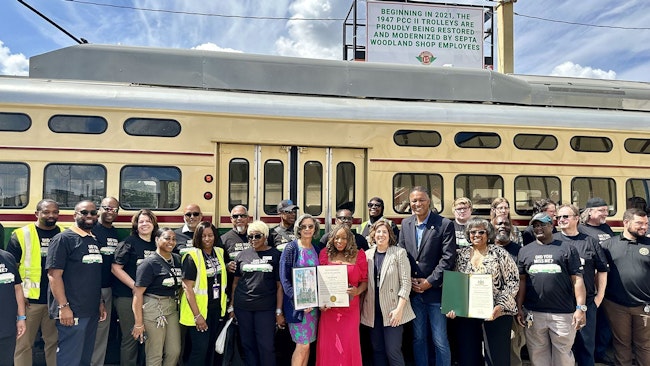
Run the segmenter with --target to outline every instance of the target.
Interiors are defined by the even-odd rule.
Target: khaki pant
[[[146,366],[175,366],[180,356],[181,348],[179,314],[176,300],[170,297],[160,298],[156,298],[145,295],[143,309],[143,317],[145,329],[148,338],[145,343]],[[166,317],[167,323],[162,327],[157,326],[157,318],[162,315]]]
[[[613,343],[615,355],[615,360],[617,365],[632,365],[633,353],[636,357],[636,363],[640,366],[650,366],[650,324],[646,325],[640,315],[646,314],[643,310],[644,306],[630,307],[626,307],[605,299],[602,304],[607,315],[610,320],[610,324],[613,335]]]
[[[510,366],[522,366],[521,350],[526,344],[526,340],[525,336],[524,327],[518,324],[515,316],[513,319],[512,331],[510,357]]]
[[[101,298],[103,299],[107,315],[106,319],[98,324],[93,353],[92,357],[91,366],[102,366],[104,363],[111,320],[112,306],[112,288],[101,288]]]
[[[573,313],[563,314],[537,312],[533,311],[533,325],[529,328],[525,328],[525,335],[531,363],[534,366],[575,366],[575,360],[572,351],[572,346],[574,342],[576,331],[572,325]]]
[[[40,327],[45,346],[44,348],[47,366],[56,366],[56,354],[58,343],[58,335],[55,320],[50,318],[47,304],[28,304],[26,311],[26,333],[17,340],[14,361],[15,366],[33,366],[32,355],[32,349],[37,333]]]
[[[131,332],[135,322],[132,309],[133,297],[115,297],[113,301],[118,317],[122,338],[120,348],[120,366],[136,366],[138,357],[138,344],[132,337]]]

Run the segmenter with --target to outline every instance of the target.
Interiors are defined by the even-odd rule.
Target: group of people
[[[213,346],[227,319],[234,318],[238,324],[241,355],[246,365],[276,365],[277,335],[287,331],[293,344],[287,364],[306,365],[315,359],[316,365],[362,365],[362,343],[371,343],[373,365],[405,365],[402,343],[405,324],[411,322],[413,355],[416,366],[435,365],[521,365],[520,349],[526,344],[532,365],[592,365],[599,356],[598,339],[612,333],[616,365],[650,365],[650,282],[645,278],[650,264],[650,241],[646,238],[648,221],[645,210],[631,207],[623,214],[623,232],[617,237],[605,222],[610,209],[601,198],[591,198],[582,212],[572,205],[559,205],[548,199],[539,201],[528,228],[520,232],[511,221],[509,203],[504,197],[493,200],[490,219],[472,218],[472,200],[462,197],[453,201],[454,219],[444,218],[432,208],[429,193],[425,187],[414,187],[408,196],[412,215],[401,222],[401,229],[383,216],[384,200],[375,196],[368,201],[369,220],[362,223],[358,234],[352,230],[352,212],[346,208],[338,210],[334,227],[319,240],[320,221],[308,214],[298,215],[298,207],[287,199],[277,205],[281,223],[271,230],[263,221],[251,221],[245,206],[231,208],[232,229],[220,236],[214,224],[204,221],[200,207],[193,203],[184,208],[184,226],[178,229],[160,228],[153,212],[144,208],[132,216],[130,235],[121,241],[113,224],[119,213],[119,201],[107,196],[98,208],[90,201],[80,201],[75,207],[73,225],[65,230],[58,224],[59,204],[44,198],[36,206],[36,222],[15,230],[5,251],[0,250],[0,365],[31,365],[32,343],[41,330],[48,365],[102,365],[105,357],[111,309],[116,309],[122,336],[121,365],[230,364],[233,354],[216,354]],[[293,276],[296,268],[343,264],[347,270],[348,307],[295,308]],[[486,319],[457,316],[455,309],[442,314],[444,271],[492,275],[493,310]]]

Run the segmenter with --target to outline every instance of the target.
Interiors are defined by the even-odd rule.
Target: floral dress
[[[314,308],[308,313],[305,311],[303,321],[299,323],[289,323],[288,325],[292,340],[297,344],[308,344],[316,340],[318,319],[318,308]],[[298,254],[297,267],[310,267],[319,265],[318,256],[313,246],[307,249],[298,246],[299,252]]]

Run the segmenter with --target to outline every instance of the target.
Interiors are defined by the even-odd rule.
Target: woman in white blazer
[[[411,288],[410,276],[411,270],[405,249],[396,246],[396,239],[389,221],[381,219],[373,224],[370,231],[370,248],[366,253],[368,265],[368,289],[362,306],[361,323],[371,328],[370,333],[374,360],[373,365],[388,365],[392,366],[405,365],[404,359],[401,348],[402,343],[403,325],[415,318],[409,299]]]

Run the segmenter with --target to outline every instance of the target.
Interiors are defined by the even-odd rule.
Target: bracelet
[[[70,305],[69,302],[64,303],[66,304],[60,305],[57,306],[58,310],[62,310],[64,308],[68,307]]]
[[[144,324],[139,326],[138,325],[134,325],[135,330],[136,329],[139,329],[144,328]]]
[[[194,321],[195,321],[200,317],[202,316],[200,313],[194,316]]]
[[[16,318],[17,321],[24,320],[26,320],[27,316],[26,318],[26,315],[18,315]]]
[[[227,312],[230,313],[234,311],[234,307],[233,306],[229,306],[227,309]]]

